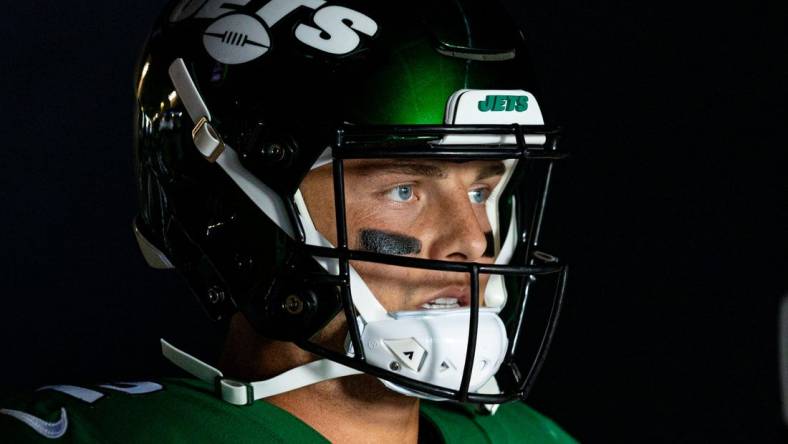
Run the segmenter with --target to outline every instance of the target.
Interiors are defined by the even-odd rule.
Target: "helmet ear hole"
[[[257,298],[241,310],[259,334],[271,339],[283,341],[299,341],[308,339],[326,325],[338,313],[340,306],[338,289],[335,285],[308,284],[288,279],[282,279],[275,283],[268,297],[264,298]]]
[[[254,173],[261,172],[266,170],[287,168],[291,167],[298,151],[297,143],[293,137],[283,131],[272,130],[269,126],[262,124],[258,124],[252,132],[248,139],[243,145],[241,149],[241,162],[248,169]]]
[[[289,337],[300,335],[302,331],[309,329],[311,323],[318,311],[319,307],[319,301],[315,291],[307,288],[298,288],[287,286],[291,288],[282,288],[277,295],[270,298],[267,308],[269,317],[273,318],[273,324],[280,324],[276,334],[283,332]],[[283,327],[285,325],[291,327]]]

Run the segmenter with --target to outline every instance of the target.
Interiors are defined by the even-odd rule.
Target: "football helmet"
[[[224,399],[239,405],[320,381],[362,372],[378,377],[389,389],[423,398],[494,404],[526,396],[549,348],[562,300],[568,268],[555,257],[542,251],[539,242],[553,164],[566,157],[558,145],[559,129],[545,126],[521,32],[497,5],[463,0],[382,1],[338,0],[179,0],[171,3],[156,23],[140,59],[136,77],[136,124],[135,163],[140,209],[133,228],[147,262],[157,268],[177,268],[212,319],[220,319],[240,311],[261,336],[293,343],[323,358],[263,382],[232,381],[219,371],[162,341],[165,356],[197,376],[215,382]],[[349,248],[346,210],[355,203],[345,200],[345,163],[354,159],[401,159],[458,162],[493,159],[506,165],[503,177],[486,201],[484,210],[490,223],[494,263],[444,260]],[[352,264],[358,262],[462,274],[470,285],[470,306],[388,313]],[[331,164],[336,228],[335,245],[316,229],[298,185],[310,171]],[[347,339],[341,351],[314,340],[317,334],[338,315],[346,319]]]

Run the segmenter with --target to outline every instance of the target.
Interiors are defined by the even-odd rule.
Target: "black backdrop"
[[[781,424],[777,361],[777,303],[788,287],[788,186],[785,137],[788,37],[784,26],[788,8],[760,5],[694,7],[657,2],[508,2],[525,28],[543,85],[543,98],[569,133],[565,141],[574,155],[560,176],[550,215],[566,258],[572,265],[568,300],[553,350],[530,402],[585,442],[784,442],[787,436]],[[132,71],[137,52],[163,0],[147,0],[130,7],[113,2],[16,2],[2,14],[0,197],[2,212],[3,277],[0,284],[0,376],[4,389],[61,382],[137,379],[174,371],[159,358],[157,339],[163,335],[190,349],[212,350],[218,340],[175,274],[147,269],[137,251],[130,228],[135,209],[131,160]]]

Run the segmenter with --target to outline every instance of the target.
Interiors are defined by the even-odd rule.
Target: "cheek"
[[[474,205],[474,212],[476,216],[478,223],[483,232],[491,231],[491,225],[487,214],[485,205]]]
[[[351,209],[347,209],[347,221],[349,234],[358,232],[364,228],[384,229],[386,224],[386,218],[381,216],[381,212],[377,211],[376,210],[373,205],[362,205],[354,204]]]
[[[336,245],[336,235],[335,210],[333,196],[333,182],[330,175],[322,171],[314,171],[307,176],[299,187],[311,219],[317,230],[333,244]]]
[[[398,311],[412,308],[414,298],[423,281],[419,276],[419,270],[366,262],[352,261],[352,266],[356,269],[379,302],[389,311]]]
[[[419,239],[418,231],[414,230],[415,222],[418,218],[409,212],[385,209],[385,204],[375,201],[360,202],[356,201],[351,209],[347,210],[347,219],[349,243],[350,247],[356,249],[364,249],[361,240],[362,232],[366,230],[373,230],[403,235]]]

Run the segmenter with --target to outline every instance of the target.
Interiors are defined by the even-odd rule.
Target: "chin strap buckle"
[[[221,138],[212,126],[206,117],[202,116],[197,121],[192,131],[192,137],[195,145],[200,152],[209,162],[214,163],[225,150],[225,145]]]
[[[231,404],[240,406],[251,405],[255,401],[254,388],[252,384],[244,382],[220,377],[215,378],[215,389],[217,394],[225,401]]]

